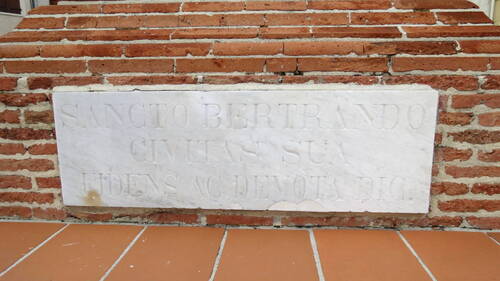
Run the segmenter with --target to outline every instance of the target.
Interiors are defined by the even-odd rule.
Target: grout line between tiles
[[[323,274],[321,262],[314,233],[312,229],[309,229],[309,235],[312,248],[313,252],[313,254],[316,266],[319,279],[319,281],[325,281],[324,274]]]
[[[4,271],[0,273],[0,277],[1,277],[8,272],[13,268],[23,261],[49,241],[60,233],[70,225],[68,224],[67,224],[54,233],[38,245],[35,247],[22,257],[20,258],[14,263],[5,270]]]
[[[500,242],[498,241],[494,238],[487,234],[489,233],[485,232],[484,233],[485,235],[495,243],[498,245],[500,245]]]
[[[141,230],[134,238],[124,250],[111,266],[104,274],[99,280],[101,281],[105,280],[108,276],[114,269],[118,263],[119,263],[132,247],[136,242],[142,235],[144,231],[149,227],[145,226],[141,229]]]
[[[406,239],[400,232],[401,231],[396,231],[400,238],[410,251],[416,258],[425,271],[426,271],[429,276],[433,281],[437,281],[437,280],[434,276],[430,270],[423,261],[418,255],[411,245]]]
[[[223,250],[224,250],[225,243],[227,238],[228,232],[227,228],[226,228],[223,235],[219,248],[215,261],[213,267],[209,280],[210,281],[214,281],[217,270],[220,263],[221,258]]]

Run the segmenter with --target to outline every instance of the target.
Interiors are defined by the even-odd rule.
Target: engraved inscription
[[[193,91],[110,93],[54,93],[54,106],[64,202],[69,205],[225,209],[323,211],[421,212],[427,211],[437,99],[436,91],[420,88],[408,91],[388,87],[383,89],[337,90],[216,91],[212,92]]]

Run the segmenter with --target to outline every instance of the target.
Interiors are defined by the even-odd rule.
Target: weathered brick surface
[[[9,175],[5,175],[7,176],[0,176],[0,188],[4,189],[7,188],[14,188],[29,189],[32,187],[31,180],[29,177],[23,176]]]
[[[436,182],[438,183],[433,183],[431,187],[431,193],[432,195],[443,194],[443,193],[449,195],[457,195],[466,194],[469,190],[466,184],[455,183],[451,182]]]
[[[481,183],[477,183],[475,184],[474,184],[471,190],[472,193],[479,194],[485,194],[489,195],[500,194],[500,184],[493,184]]]
[[[227,225],[246,225],[255,226],[264,225],[268,226],[273,224],[273,217],[257,217],[253,216],[231,215],[206,215],[207,224],[212,225],[224,224]]]
[[[39,188],[61,188],[61,184],[60,179],[59,177],[38,177],[40,178],[36,178],[36,182]]]
[[[466,0],[444,1],[422,0],[395,0],[395,8],[406,9],[461,9],[474,8],[478,8],[478,6],[471,2]]]
[[[135,221],[145,223],[231,225],[339,226],[354,227],[441,227],[500,228],[499,211],[500,109],[500,29],[470,1],[400,0],[351,0],[243,1],[230,1],[141,3],[105,2],[41,7],[31,10],[15,31],[0,37],[0,218],[33,218],[50,220]],[[432,172],[431,201],[428,214],[361,214],[222,211],[107,208],[84,208],[64,207],[61,201],[61,182],[57,168],[57,149],[51,98],[54,89],[67,86],[85,89],[90,85],[111,88],[115,86],[135,88],[185,84],[235,84],[239,83],[280,84],[299,84],[303,83],[373,85],[427,85],[439,91],[438,116]]]

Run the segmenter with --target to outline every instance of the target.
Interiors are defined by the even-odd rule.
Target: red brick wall
[[[303,1],[289,2],[263,2],[108,4],[59,5],[34,9],[20,24],[17,30],[0,38],[0,217],[61,220],[124,221],[201,224],[377,226],[389,227],[418,226],[500,228],[500,26],[492,26],[490,20],[471,3],[466,1],[405,0]],[[378,84],[426,84],[440,91],[439,117],[436,136],[431,204],[428,214],[420,215],[388,214],[255,212],[66,207],[62,205],[56,153],[55,136],[50,96],[53,88],[66,85],[81,86],[96,84],[111,86],[130,85],[134,86],[168,84],[232,84],[246,82],[278,84],[297,83],[347,83],[367,85]]]

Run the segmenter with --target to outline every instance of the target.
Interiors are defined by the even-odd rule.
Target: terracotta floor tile
[[[0,222],[0,233],[1,237],[0,242],[0,273],[6,269],[20,258],[49,237],[54,233],[64,226],[64,224],[54,223],[34,223],[12,222]]]
[[[224,249],[219,267],[215,277],[215,281],[276,281],[280,280],[287,281],[311,281],[318,280],[316,267],[310,242],[309,233],[303,230],[278,230],[230,229],[228,233]]]
[[[459,232],[427,231],[402,231],[402,233],[436,278],[440,281],[475,280],[486,281],[500,280],[500,248],[489,238],[484,233],[476,232]]]
[[[114,262],[142,228],[138,226],[104,225],[75,225],[69,226],[26,259],[4,275],[0,280],[13,280],[60,281],[98,280]]]
[[[175,227],[161,227],[149,227],[141,236],[107,278],[105,281],[146,280],[205,281],[209,280],[223,235],[224,230],[220,228]]]
[[[500,243],[500,232],[491,232],[487,233],[487,234],[498,242]]]
[[[396,231],[376,230],[315,230],[314,232],[321,262],[326,281],[335,281],[339,280],[354,281],[361,281],[418,280],[431,280],[416,258],[409,250],[399,236]]]

